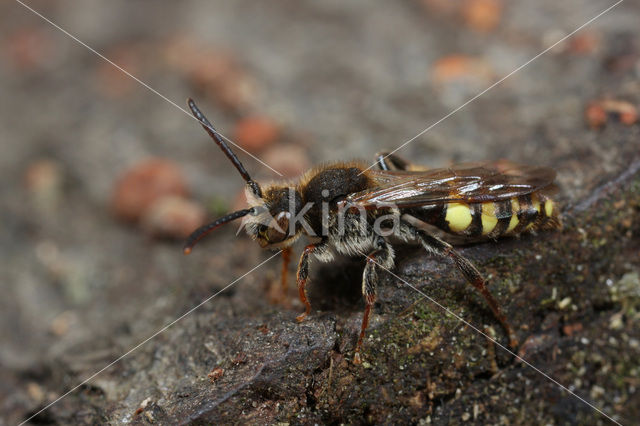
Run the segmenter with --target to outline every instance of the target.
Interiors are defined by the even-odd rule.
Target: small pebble
[[[589,126],[593,129],[599,129],[605,126],[610,116],[625,125],[629,126],[635,124],[638,120],[638,112],[636,107],[632,104],[626,101],[610,99],[592,101],[585,110],[585,118]]]
[[[539,349],[547,345],[553,338],[551,334],[541,334],[539,335],[532,335],[527,338],[519,348],[518,355],[523,358],[526,358],[529,354],[537,352]],[[518,362],[522,362],[519,359]]]
[[[206,219],[204,208],[195,202],[180,197],[172,196],[168,196],[159,199],[150,206],[145,212],[141,221],[143,228],[151,235],[155,237],[161,237],[181,239],[187,237],[196,229],[204,223]]]
[[[591,388],[590,395],[592,399],[597,399],[600,397],[604,396],[606,392],[605,389],[600,386],[596,385],[595,385]]]
[[[150,397],[146,397],[148,398],[144,399],[134,413],[134,415],[138,415],[144,411],[151,401],[152,401]]]
[[[27,392],[31,398],[33,400],[38,403],[42,402],[43,401],[45,397],[45,393],[43,389],[37,383],[33,382],[29,382],[27,385]]]
[[[211,383],[213,383],[224,375],[224,369],[220,368],[221,367],[216,367],[207,375]]]
[[[589,126],[593,129],[598,129],[602,127],[606,124],[607,118],[607,114],[605,110],[597,103],[590,103],[585,110],[585,118]]]
[[[65,335],[73,324],[77,323],[77,316],[71,311],[64,311],[53,319],[50,325],[49,329],[51,333],[58,337]]]
[[[473,82],[484,82],[489,81],[492,77],[493,73],[490,66],[486,62],[479,58],[469,56],[460,54],[453,54],[437,60],[432,69],[432,79],[435,84],[444,84],[463,80],[467,80]]]
[[[623,328],[624,326],[623,317],[623,313],[619,312],[614,314],[610,317],[609,323],[609,327],[610,329],[619,330]]]
[[[115,185],[112,197],[112,209],[115,215],[122,220],[133,221],[139,220],[150,206],[159,199],[169,195],[184,196],[188,193],[186,181],[180,169],[172,162],[162,159],[149,159],[141,162],[133,166],[120,177]]]
[[[571,299],[570,297],[566,297],[559,301],[558,304],[558,308],[560,309],[564,309],[568,307],[571,303]]]
[[[124,97],[130,94],[132,90],[137,89],[139,86],[137,82],[129,76],[122,72],[119,68],[115,67],[110,63],[105,61],[100,61],[96,63],[95,80],[95,87],[104,97],[115,99]],[[140,76],[142,67],[141,58],[141,51],[136,44],[128,43],[112,47],[104,54],[120,67],[135,76]]]
[[[272,120],[263,116],[253,116],[242,119],[237,123],[233,133],[233,141],[250,152],[256,152],[262,150],[277,141],[280,134],[279,126]]]
[[[19,29],[11,33],[4,35],[3,52],[9,63],[16,69],[26,71],[33,69],[42,68],[47,64],[51,63],[54,55],[55,47],[51,41],[51,37],[46,28],[38,27],[30,27],[18,26]]]
[[[501,0],[464,0],[461,10],[462,17],[466,25],[475,30],[481,32],[488,32],[496,28],[500,21],[502,14],[503,5]]]
[[[26,189],[32,196],[39,208],[46,209],[54,207],[62,194],[63,186],[63,177],[62,168],[58,162],[50,159],[40,159],[31,163],[27,168],[24,175],[24,180]]]
[[[582,323],[574,323],[572,324],[567,324],[562,327],[563,333],[568,336],[571,336],[577,332],[583,331],[583,327]]]
[[[284,175],[284,178],[291,178],[299,176],[306,172],[311,166],[306,149],[300,146],[291,144],[279,144],[270,148],[261,155],[261,159]]]
[[[237,61],[232,52],[212,45],[203,45],[198,41],[184,37],[176,37],[167,44],[165,51],[165,59],[168,64],[184,74],[186,78],[195,88],[204,92],[211,98],[219,102],[224,106],[234,111],[243,110],[253,104],[256,96],[256,87],[255,83]]]
[[[600,37],[596,33],[588,31],[580,31],[580,32],[571,37],[568,41],[568,51],[574,54],[585,55],[591,54],[598,50],[600,46]]]

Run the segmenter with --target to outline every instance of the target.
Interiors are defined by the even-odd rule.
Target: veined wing
[[[393,204],[399,207],[419,207],[445,202],[459,202],[472,203],[504,200],[552,187],[556,174],[554,170],[546,167],[524,165],[504,160],[495,162],[458,164],[454,166],[423,171],[387,171],[371,170],[366,173],[379,185],[372,189],[352,194],[345,199],[346,203],[359,205],[368,208],[383,204]]]

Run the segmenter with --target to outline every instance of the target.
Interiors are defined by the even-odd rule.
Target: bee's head
[[[246,190],[247,198],[250,208],[233,212],[213,222],[202,226],[194,231],[189,237],[184,247],[185,254],[190,253],[193,247],[200,239],[217,228],[236,219],[243,218],[243,225],[250,236],[259,242],[262,247],[278,248],[290,245],[300,234],[300,225],[293,223],[293,219],[302,208],[302,197],[293,187],[281,186],[272,186],[263,191],[259,184],[252,179],[236,155],[226,143],[221,135],[217,132],[191,99],[189,99],[188,104],[194,116],[233,164],[246,183]]]
[[[302,198],[300,194],[294,187],[280,186],[273,186],[264,190],[261,197],[256,196],[249,186],[246,191],[247,200],[252,209],[252,213],[243,219],[243,224],[248,234],[264,248],[277,248],[289,246],[300,236],[301,227],[299,223],[295,223],[294,219],[302,208]]]

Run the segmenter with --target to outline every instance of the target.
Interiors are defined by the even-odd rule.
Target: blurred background
[[[375,153],[401,145],[614,3],[602,1],[405,0],[396,2],[340,1],[184,1],[178,2],[37,0],[25,3],[163,95],[154,93],[14,0],[0,2],[0,269],[0,412],[8,423],[18,421],[152,333],[265,259],[267,255],[243,236],[236,238],[234,225],[212,236],[186,258],[180,253],[184,236],[203,222],[243,204],[243,181],[202,129],[184,110],[190,96],[222,133],[289,179],[320,162],[357,158],[373,162]],[[639,102],[640,4],[627,0],[406,146],[397,154],[430,167],[458,162],[504,158],[557,168],[565,207],[581,203],[598,186],[627,167],[639,152],[636,106]],[[275,261],[260,272],[248,276],[208,308],[241,316],[280,310],[271,297],[279,268]],[[141,400],[116,392],[106,400],[123,402],[105,410],[108,419],[131,420],[112,413],[131,412]],[[278,175],[245,154],[239,156],[258,181],[278,179]],[[54,422],[66,417],[60,413],[44,418]]]

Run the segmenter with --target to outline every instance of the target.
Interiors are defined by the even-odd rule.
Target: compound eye
[[[290,212],[281,212],[272,220],[266,232],[267,240],[271,243],[276,243],[284,241],[288,237]]]

